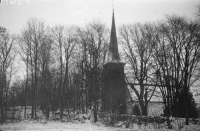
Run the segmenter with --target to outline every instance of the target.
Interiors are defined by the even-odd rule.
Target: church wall
[[[148,105],[148,116],[161,116],[159,115],[163,114],[164,104],[162,102],[150,101]],[[129,114],[133,114],[133,111],[132,110],[134,105],[137,104],[139,105],[139,102],[137,101],[131,101],[133,102],[129,101],[127,102],[128,104],[128,108],[129,106],[128,113]]]

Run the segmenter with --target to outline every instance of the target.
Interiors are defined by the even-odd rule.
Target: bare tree
[[[105,25],[99,21],[95,21],[88,24],[87,24],[85,29],[79,29],[80,43],[82,55],[80,65],[82,69],[82,77],[85,82],[85,84],[82,83],[82,94],[85,89],[87,91],[86,96],[88,102],[92,104],[94,113],[94,119],[95,123],[97,121],[98,101],[99,101],[101,97],[102,83],[102,68],[105,61],[105,57],[108,45],[108,31]],[[86,85],[88,86],[83,86]],[[83,93],[82,96],[83,98]]]
[[[128,64],[130,68],[129,69],[130,73],[129,74],[129,81],[131,81],[130,86],[134,91],[136,95],[140,105],[140,107],[142,111],[142,115],[148,115],[147,108],[148,108],[148,104],[152,97],[156,88],[157,80],[156,82],[155,75],[155,67],[154,69],[155,63],[153,58],[154,52],[154,41],[153,43],[154,36],[153,34],[155,29],[153,25],[149,24],[135,24],[133,25],[125,25],[120,28],[120,36],[121,44],[123,48],[125,56],[126,61]],[[139,88],[136,87],[139,86]]]
[[[44,95],[45,96],[41,98],[43,98],[45,102],[44,102],[46,114],[46,118],[48,119],[49,117],[49,113],[50,109],[49,104],[50,106],[50,90],[52,85],[51,80],[51,71],[50,73],[51,66],[54,61],[53,62],[52,51],[52,45],[53,41],[50,34],[47,33],[49,32],[46,32],[42,42],[39,49],[39,54],[40,54],[39,58],[39,62],[41,70],[40,73],[41,71],[42,82],[41,80],[42,84],[42,88]]]
[[[177,97],[180,92],[184,92],[184,100],[185,108],[186,124],[189,124],[188,117],[188,94],[192,86],[199,78],[199,65],[200,59],[199,55],[200,51],[199,38],[199,30],[200,26],[193,21],[189,22],[182,17],[174,16],[169,16],[164,23],[160,24],[159,32],[157,36],[157,44],[158,42],[157,51],[157,61],[160,67],[159,73],[162,78],[161,78],[166,86],[166,89],[163,89],[166,101],[167,101],[167,108],[173,110],[174,103],[176,105]]]
[[[63,101],[64,93],[63,95],[64,87],[63,82],[64,78],[63,80],[64,64],[64,41],[65,43],[64,38],[64,36],[65,26],[59,25],[57,25],[53,27],[51,33],[52,31],[52,35],[54,39],[55,45],[56,43],[55,48],[55,50],[54,50],[58,55],[59,63],[58,61],[60,68],[59,66],[60,74],[60,83],[59,83],[60,85],[58,89],[59,102],[60,112],[60,119],[62,119],[63,115]]]
[[[26,65],[26,77],[25,92],[25,109],[24,116],[26,119],[27,112],[26,114],[27,110],[27,90],[28,86],[29,72],[30,56],[30,49],[29,40],[27,36],[27,34],[25,31],[21,34],[22,35],[18,37],[18,43],[20,48],[19,49],[18,54],[20,55],[21,59]]]
[[[70,117],[69,98],[69,73],[71,65],[74,61],[74,59],[73,59],[75,55],[74,56],[75,52],[75,49],[78,42],[78,37],[76,32],[76,28],[72,26],[71,27],[65,28],[64,46],[65,60],[65,68],[64,81],[63,85],[64,83],[63,94],[63,98],[64,100],[62,101],[66,100],[64,98],[67,97],[67,103],[68,110],[68,114]],[[67,96],[66,95],[67,92]]]
[[[32,84],[31,82],[32,90],[32,111],[31,116],[32,120],[35,116],[36,118],[37,98],[38,82],[39,68],[39,64],[38,66],[39,60],[38,61],[39,55],[39,50],[40,46],[44,40],[46,28],[44,21],[36,19],[37,18],[31,18],[27,23],[26,27],[23,30],[21,34],[21,38],[20,42],[24,45],[20,46],[24,48],[21,49],[24,49],[23,53],[25,53],[25,57],[31,71],[31,78]],[[28,74],[28,69],[27,72]]]
[[[14,57],[13,46],[16,39],[15,37],[10,35],[5,28],[1,27],[0,28],[0,100],[1,118],[1,123],[4,123],[5,121],[5,107],[6,107],[4,98],[4,91],[6,90],[7,86],[7,77],[8,73],[13,61],[14,61]]]

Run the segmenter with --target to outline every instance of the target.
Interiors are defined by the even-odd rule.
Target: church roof
[[[110,44],[109,48],[110,54],[112,56],[110,56],[112,60],[117,61],[121,60],[120,59],[118,49],[117,37],[116,32],[115,21],[114,12],[114,8],[113,11],[112,22],[111,29],[110,40]]]

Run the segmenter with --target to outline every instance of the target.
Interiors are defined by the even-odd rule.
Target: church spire
[[[113,10],[112,23],[111,30],[110,41],[110,45],[109,49],[112,61],[119,61],[120,59],[118,49],[117,38],[116,31],[115,22],[114,11],[114,7]]]

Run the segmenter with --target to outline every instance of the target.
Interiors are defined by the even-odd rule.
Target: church
[[[103,70],[104,83],[103,94],[102,110],[114,113],[126,114],[128,109],[127,102],[130,98],[130,94],[126,86],[124,70],[125,63],[121,62],[120,59],[118,48],[117,38],[116,31],[115,23],[114,8],[113,10],[112,21],[110,38],[109,53],[109,59],[108,63],[105,64]]]
[[[114,10],[113,8],[112,20],[111,31],[110,35],[109,56],[109,62],[104,65],[103,72],[104,84],[102,94],[103,92],[102,107],[102,111],[111,112],[111,113],[128,114],[132,114],[132,110],[134,105],[136,104],[140,105],[138,101],[133,101],[131,92],[126,81],[126,77],[125,75],[124,68],[126,63],[124,63],[121,61],[118,49],[118,45],[116,32],[115,19]],[[150,101],[148,105],[148,114],[151,115],[159,115],[163,113],[164,106],[162,102],[158,101]]]

